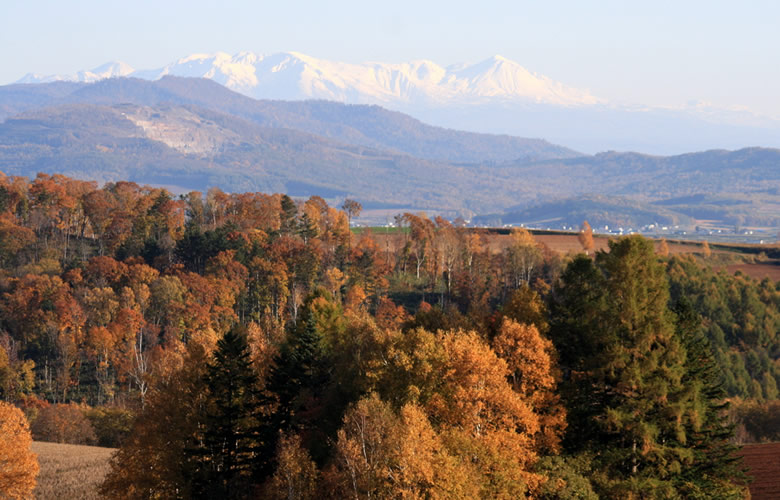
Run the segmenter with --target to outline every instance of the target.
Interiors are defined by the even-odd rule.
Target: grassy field
[[[34,493],[36,499],[53,499],[66,500],[75,499],[86,500],[99,498],[97,488],[109,470],[108,462],[115,449],[97,447],[40,442],[33,442],[32,449],[38,456],[40,467],[37,486]]]

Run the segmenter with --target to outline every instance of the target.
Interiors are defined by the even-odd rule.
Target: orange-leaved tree
[[[583,221],[580,231],[578,235],[578,239],[584,250],[587,256],[595,247],[595,244],[593,238],[593,234],[592,229],[588,221]]]
[[[32,440],[28,423],[22,411],[9,403],[0,402],[0,495],[4,498],[17,499],[30,498],[36,483],[36,479],[39,469],[36,455],[29,450]]]
[[[552,342],[541,335],[536,326],[532,324],[522,324],[505,317],[498,334],[493,341],[493,347],[498,356],[507,362],[513,389],[520,394],[522,398],[532,406],[540,418],[540,432],[536,437],[538,449],[555,454],[559,450],[560,440],[566,427],[566,414],[557,392],[557,382],[554,376],[555,352]]]

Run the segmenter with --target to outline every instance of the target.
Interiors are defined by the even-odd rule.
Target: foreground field
[[[753,477],[753,481],[749,486],[752,500],[777,499],[780,491],[780,443],[770,443],[766,444],[761,444],[747,445],[743,447],[740,453],[743,457],[743,464],[749,468],[749,475]]]
[[[109,470],[108,462],[115,449],[97,447],[40,442],[33,442],[32,449],[38,456],[40,470],[37,486],[35,490],[35,498],[42,499],[98,499],[97,488]]]

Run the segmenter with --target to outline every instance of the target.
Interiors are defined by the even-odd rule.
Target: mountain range
[[[44,83],[56,81],[72,81],[90,83],[113,77],[132,77],[155,81],[165,76],[196,77],[212,79],[232,90],[257,99],[281,99],[286,100],[315,99],[364,104],[391,104],[398,102],[423,105],[430,104],[477,103],[496,100],[534,102],[570,106],[598,104],[600,100],[585,91],[565,86],[546,77],[532,73],[517,63],[498,55],[476,64],[462,64],[443,67],[431,61],[423,60],[394,64],[376,62],[356,64],[329,61],[294,52],[280,53],[266,56],[250,52],[242,52],[233,56],[221,52],[214,54],[193,54],[155,70],[137,70],[122,62],[111,62],[89,71],[80,71],[72,75],[26,75],[16,83]]]
[[[375,62],[357,64],[325,60],[294,52],[263,55],[251,52],[241,52],[234,55],[219,52],[212,54],[193,54],[156,69],[136,69],[122,62],[111,62],[90,70],[84,70],[68,75],[26,75],[16,83],[43,83],[57,81],[92,83],[108,78],[123,77],[157,80],[165,76],[195,77],[211,79],[234,91],[255,99],[288,100],[321,99],[350,104],[374,104],[405,113],[432,125],[478,132],[544,138],[590,154],[606,150],[630,150],[656,154],[669,154],[715,148],[735,149],[759,145],[780,147],[780,120],[741,110],[720,109],[701,103],[680,107],[654,107],[637,104],[622,104],[532,72],[515,62],[498,55],[474,64],[459,64],[443,67],[427,59],[395,64]]]
[[[481,220],[496,223],[534,223],[558,226],[579,224],[584,217],[604,224],[634,226],[654,221],[659,223],[780,227],[780,150],[756,148],[733,151],[717,150],[669,157],[615,152],[587,155],[543,140],[466,132],[427,125],[411,117],[373,105],[352,105],[320,100],[299,101],[255,100],[207,79],[166,76],[154,81],[131,78],[108,78],[91,83],[61,82],[0,86],[0,172],[33,177],[38,172],[58,173],[103,182],[122,180],[165,186],[177,193],[219,187],[228,191],[284,192],[299,197],[319,195],[336,204],[348,196],[360,200],[370,220],[379,221],[399,212],[424,210],[449,216],[495,214]]]

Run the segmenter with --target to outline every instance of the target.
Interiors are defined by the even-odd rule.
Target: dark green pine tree
[[[604,386],[597,385],[589,375],[595,371],[601,363],[599,354],[604,351],[609,343],[606,337],[607,332],[600,327],[607,297],[604,293],[605,279],[590,257],[580,254],[571,261],[564,271],[559,282],[552,290],[550,307],[550,336],[556,346],[564,380],[559,389],[568,409],[568,425],[564,440],[564,447],[571,452],[579,452],[600,438],[600,432],[593,424],[593,420],[607,405],[608,394]]]
[[[710,343],[701,327],[701,318],[685,295],[681,296],[673,307],[676,317],[677,331],[686,350],[685,376],[682,382],[689,387],[696,387],[700,399],[697,403],[698,419],[689,423],[686,433],[687,445],[693,449],[694,455],[693,463],[684,469],[680,477],[679,491],[687,498],[704,499],[740,499],[745,497],[744,485],[748,481],[740,458],[736,453],[740,448],[732,443],[735,425],[728,422],[727,411],[729,405],[722,372],[714,360]]]
[[[258,460],[262,445],[259,438],[258,399],[258,378],[250,361],[250,351],[245,333],[241,327],[234,327],[219,341],[205,376],[208,394],[206,416],[203,426],[201,444],[193,453],[196,457],[192,483],[194,496],[200,498],[243,498],[248,495],[254,466]]]
[[[297,234],[303,239],[304,243],[308,243],[309,240],[318,236],[318,229],[316,223],[312,221],[308,214],[304,212],[300,217],[297,229]]]
[[[288,333],[288,337],[274,360],[274,365],[267,378],[265,402],[274,409],[264,424],[262,434],[265,447],[263,455],[270,458],[261,463],[258,473],[261,480],[267,478],[274,470],[273,458],[280,433],[294,432],[306,436],[317,432],[323,412],[322,395],[329,383],[330,379],[324,352],[322,334],[318,331],[316,319],[310,309],[311,296],[304,306],[300,322]],[[312,449],[313,455],[318,458],[317,449]]]
[[[677,480],[684,469],[693,463],[693,450],[687,446],[686,431],[692,418],[696,418],[696,390],[684,385],[686,355],[685,349],[676,333],[674,315],[668,307],[669,295],[665,270],[655,257],[652,243],[639,236],[632,236],[610,243],[610,251],[597,254],[594,267],[577,258],[564,275],[563,287],[556,294],[563,305],[552,308],[557,313],[577,316],[553,317],[551,336],[559,347],[563,362],[572,366],[564,391],[577,394],[570,402],[571,432],[583,431],[583,435],[567,441],[571,454],[584,452],[593,454],[594,483],[601,496],[625,498],[668,498],[676,495]]]
[[[279,430],[290,431],[297,425],[297,414],[304,409],[308,394],[316,390],[318,382],[321,382],[321,362],[323,357],[322,338],[318,330],[314,316],[304,311],[304,320],[291,332],[287,342],[283,346],[281,351],[275,360],[275,365],[270,374],[267,389],[276,396],[278,406],[275,413]]]
[[[296,221],[298,213],[297,207],[294,201],[287,195],[283,193],[280,203],[281,207],[280,228],[279,232],[282,234],[290,235],[294,234],[297,228],[297,221]]]

